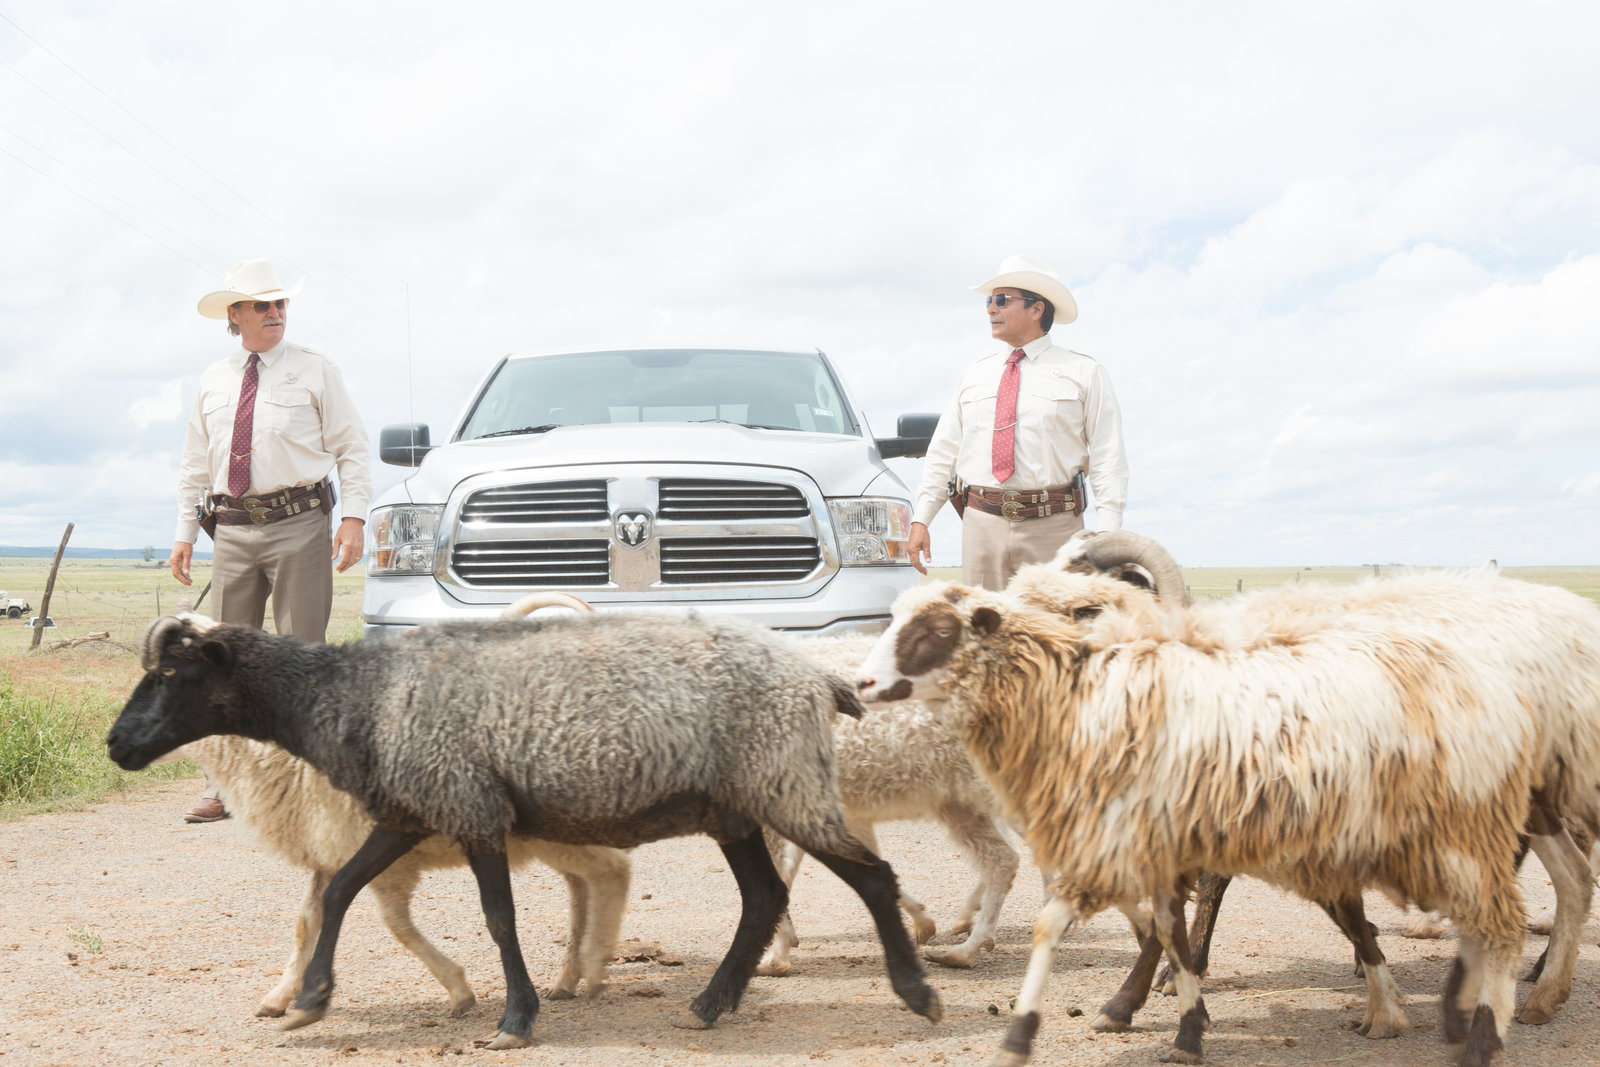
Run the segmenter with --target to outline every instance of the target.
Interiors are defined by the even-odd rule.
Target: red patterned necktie
[[[242,380],[231,440],[228,479],[229,494],[235,497],[241,497],[249,487],[253,432],[253,415],[259,379],[258,366],[260,356],[251,352]]]
[[[1010,354],[999,384],[992,440],[992,471],[996,486],[1001,485],[1014,473],[1014,442],[1020,369],[1019,364],[1025,353],[1020,347]]]

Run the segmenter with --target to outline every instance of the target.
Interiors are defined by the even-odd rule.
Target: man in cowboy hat
[[[1047,560],[1083,523],[1085,474],[1093,489],[1097,530],[1120,529],[1126,498],[1127,470],[1118,405],[1105,369],[1093,358],[1052,343],[1049,333],[1054,323],[1069,324],[1077,317],[1076,301],[1053,270],[1026,256],[1003,259],[998,276],[971,288],[984,295],[992,335],[1006,347],[979,360],[967,371],[941,417],[927,453],[908,543],[912,563],[923,573],[932,550],[928,527],[948,496],[962,513],[962,581],[991,589],[1002,589],[1021,565]]]
[[[284,341],[289,302],[301,286],[285,289],[268,260],[241,261],[228,272],[223,289],[202,296],[197,309],[205,318],[226,319],[228,332],[240,338],[240,349],[205,369],[189,422],[180,468],[177,532],[169,566],[177,581],[190,586],[193,547],[203,526],[214,540],[210,613],[221,621],[260,628],[270,596],[276,631],[316,643],[324,640],[332,602],[332,559],[341,573],[361,559],[364,546],[364,516],[373,491],[367,433],[336,367],[319,353]],[[188,822],[211,822],[227,815],[216,790],[209,782],[200,804],[184,816]],[[335,500],[330,476],[336,466],[344,516],[334,529],[331,510]]]

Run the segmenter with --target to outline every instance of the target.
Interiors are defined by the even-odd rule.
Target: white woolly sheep
[[[1429,634],[1508,681],[1540,726],[1538,785],[1532,798],[1549,833],[1530,832],[1530,840],[1555,884],[1559,908],[1549,919],[1529,924],[1553,939],[1531,975],[1540,980],[1517,1015],[1525,1023],[1546,1023],[1569,996],[1581,930],[1591,902],[1593,874],[1588,857],[1595,837],[1595,799],[1583,788],[1575,797],[1564,783],[1600,750],[1600,613],[1590,601],[1552,586],[1511,580],[1489,570],[1411,573],[1338,586],[1318,582],[1285,586],[1191,607],[1204,629],[1247,637],[1253,632],[1268,631],[1308,615],[1365,625],[1363,618],[1425,627]],[[1171,602],[1185,601],[1171,556],[1149,539],[1121,533],[1076,535],[1049,564],[1023,568],[1007,591],[1026,602],[1068,615],[1078,610],[1079,586],[1059,580],[1059,573],[1115,573],[1129,566],[1164,568]],[[1203,964],[1217,907],[1227,880],[1208,882],[1197,905],[1196,926],[1202,931],[1195,960]],[[1154,596],[1149,590],[1122,590],[1121,606]],[[1436,912],[1433,922],[1414,922],[1414,933],[1439,935]]]
[[[1017,598],[936,583],[901,595],[892,625],[860,672],[862,694],[869,701],[917,696],[949,699],[974,760],[1024,827],[1034,854],[1059,872],[1034,932],[1034,953],[999,1062],[1026,1063],[1056,942],[1069,926],[1110,905],[1131,913],[1144,898],[1154,900],[1156,934],[1175,963],[1182,1018],[1172,1058],[1197,1063],[1206,1013],[1182,926],[1183,896],[1200,871],[1253,875],[1318,902],[1358,902],[1368,885],[1449,913],[1462,933],[1463,974],[1447,995],[1446,1015],[1469,995],[1477,1002],[1462,1063],[1484,1065],[1500,1046],[1511,1013],[1522,918],[1514,865],[1538,766],[1541,732],[1505,680],[1414,626],[1374,618],[1365,626],[1303,614],[1266,631],[1208,630],[1198,616],[1127,595],[1115,579],[1076,575],[1084,603],[1075,619],[1022,604]],[[1393,1032],[1406,1025],[1382,954],[1366,962],[1369,1029]]]
[[[373,829],[373,820],[351,795],[337,789],[315,768],[276,746],[235,736],[217,735],[189,743],[177,753],[197,761],[228,798],[230,811],[253,829],[259,842],[272,853],[312,873],[294,927],[293,948],[279,983],[260,1001],[256,1015],[282,1016],[296,993],[322,924],[322,895],[333,875],[354,855]],[[557,1000],[574,996],[582,979],[588,996],[599,993],[625,908],[630,869],[626,852],[600,846],[568,845],[516,837],[507,840],[508,863],[516,868],[538,859],[562,874],[569,888],[569,935],[562,972],[547,995]],[[436,835],[423,841],[370,882],[380,917],[396,939],[423,962],[448,993],[452,1015],[463,1015],[476,1000],[462,967],[439,950],[413,925],[410,904],[423,871],[468,864],[460,848]]]
[[[873,853],[879,852],[873,827],[878,822],[906,819],[938,820],[978,873],[978,880],[950,933],[969,933],[962,944],[924,951],[927,958],[948,967],[969,968],[979,953],[992,950],[999,914],[1018,868],[1018,857],[998,821],[1002,813],[998,799],[974,768],[956,728],[934,709],[913,699],[876,709],[859,721],[840,717],[833,729],[840,792],[849,829]],[[798,645],[809,657],[843,678],[850,678],[876,640],[866,636],[804,638]],[[787,910],[756,973],[782,976],[791,970],[790,952],[798,940]],[[797,845],[769,835],[768,843],[785,884],[791,885],[805,854]],[[916,941],[923,944],[933,936],[937,927],[922,905],[902,887],[899,902],[911,917]]]
[[[518,945],[506,852],[507,835],[622,848],[685,833],[706,833],[718,842],[740,886],[743,910],[731,947],[706,989],[695,1000],[685,1024],[704,1028],[737,1005],[787,899],[760,834],[765,825],[802,844],[861,895],[876,923],[894,990],[916,1011],[936,1020],[942,1012],[898,915],[894,872],[849,835],[840,810],[832,756],[831,717],[862,712],[853,692],[768,631],[730,618],[607,615],[431,625],[386,641],[324,646],[198,619],[159,619],[146,636],[143,678],[108,736],[109,755],[131,770],[184,743],[224,732],[279,744],[356,797],[376,822],[371,835],[324,893],[323,929],[284,1028],[306,1025],[324,1015],[332,988],[332,960],[343,915],[362,886],[432,833],[460,842],[476,877],[489,931],[499,948],[508,994],[493,1048],[526,1046],[538,1003]]]

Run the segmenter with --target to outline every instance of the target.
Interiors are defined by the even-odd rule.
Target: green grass
[[[137,559],[63,559],[48,612],[57,625],[43,634],[39,650],[30,650],[32,633],[22,622],[0,617],[0,822],[36,812],[94,803],[112,792],[199,774],[188,760],[162,764],[142,772],[123,772],[106,757],[104,738],[141,674],[136,651],[147,626],[158,614],[176,611],[180,599],[193,599],[210,579],[210,561],[196,562],[194,587],[181,587],[164,567],[141,566]],[[334,607],[329,626],[329,641],[353,641],[361,632],[360,607],[365,572],[358,566],[335,578]],[[38,615],[51,560],[8,557],[0,559],[0,588],[29,600]],[[108,641],[51,649],[56,643],[98,632],[109,633]]]

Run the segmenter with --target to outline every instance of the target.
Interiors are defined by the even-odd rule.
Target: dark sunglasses
[[[1034,300],[1024,296],[1002,293],[996,293],[986,296],[986,307],[991,306],[1004,309],[1010,301],[1019,300],[1026,305],[1031,304]]]
[[[251,307],[257,314],[264,314],[270,309],[283,310],[288,302],[287,298],[279,298],[273,301],[244,301],[238,302],[233,306]]]

